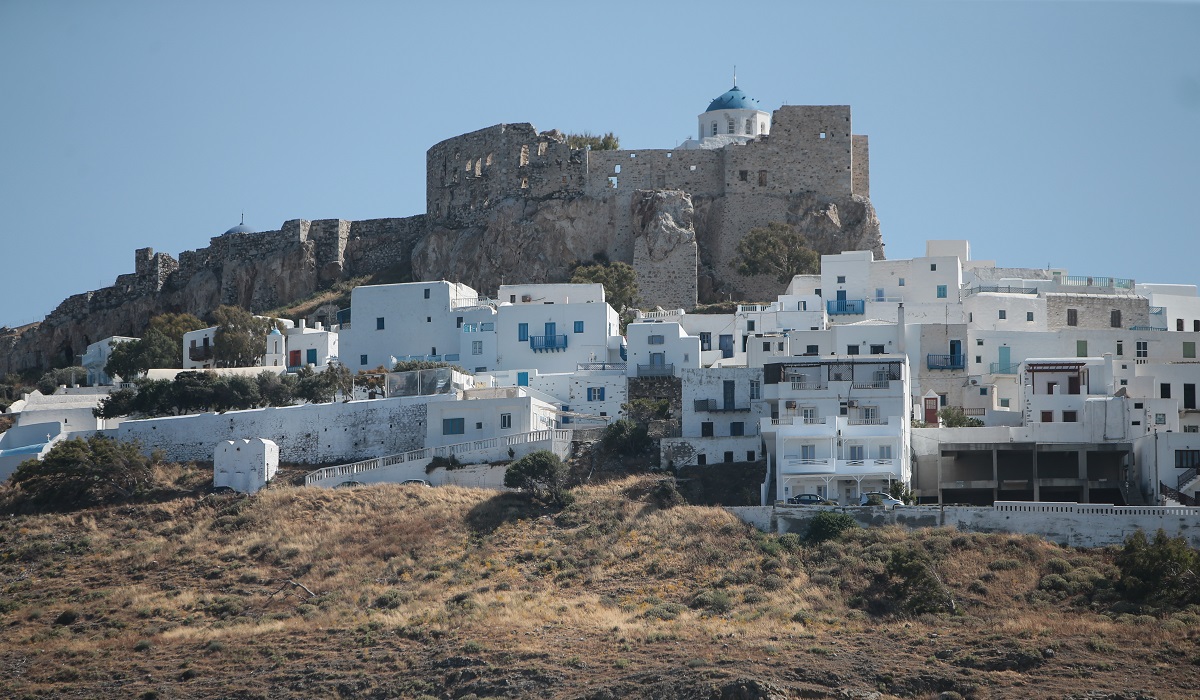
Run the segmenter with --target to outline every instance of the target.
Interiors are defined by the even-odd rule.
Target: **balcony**
[[[536,352],[555,352],[567,349],[568,345],[568,335],[542,335],[542,336],[529,336],[530,349]]]
[[[577,371],[619,371],[623,373],[627,370],[627,363],[621,362],[588,362],[584,363],[577,363]]]
[[[927,368],[933,370],[960,370],[965,368],[965,355],[936,354],[927,354]]]
[[[831,300],[827,301],[827,313],[830,315],[860,315],[865,313],[865,301],[860,299],[854,300]]]
[[[191,347],[190,346],[188,354],[190,360],[194,362],[201,362],[210,360],[213,356],[213,345],[201,345],[203,346]]]
[[[989,367],[989,373],[995,375],[1014,375],[1019,374],[1020,367],[1020,363],[1008,363],[1004,364],[997,362],[992,362]]]
[[[852,389],[885,389],[889,388],[890,384],[889,380],[883,379],[877,379],[879,380],[874,380],[858,382],[858,381],[852,383]]]
[[[715,399],[702,399],[694,401],[694,411],[699,412],[750,412],[750,405],[742,406],[722,405]]]
[[[658,377],[673,376],[674,372],[674,364],[651,364],[649,365],[637,364],[637,377]]]
[[[780,474],[785,475],[814,475],[831,474],[848,477],[857,476],[877,476],[888,473],[898,475],[899,463],[894,459],[844,459],[822,458],[803,458],[794,455],[782,457],[779,461]]]
[[[791,389],[796,391],[807,390],[820,390],[826,387],[818,381],[810,380],[791,380]]]

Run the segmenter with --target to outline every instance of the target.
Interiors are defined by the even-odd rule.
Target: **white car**
[[[876,498],[880,501],[882,505],[891,508],[898,505],[904,505],[903,501],[895,498],[888,494],[881,492],[870,492],[862,494],[860,501],[860,505],[864,506],[870,504],[871,499]]]

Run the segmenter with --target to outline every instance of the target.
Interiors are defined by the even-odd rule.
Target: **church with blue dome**
[[[697,138],[685,141],[680,147],[684,149],[710,149],[721,148],[732,143],[742,143],[770,133],[771,114],[762,108],[760,102],[738,87],[735,80],[733,87],[711,101],[705,111],[698,116]]]

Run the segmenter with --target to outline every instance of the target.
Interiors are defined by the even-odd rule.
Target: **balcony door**
[[[1000,346],[998,349],[998,368],[1001,373],[1009,373],[1008,368],[1010,365],[1010,361],[1011,348],[1008,346]]]
[[[665,366],[665,353],[659,352],[657,353],[650,353],[650,365],[653,367],[661,367]]]
[[[734,407],[735,381],[731,380],[725,380],[723,383],[723,408],[726,410],[732,410]]]
[[[949,340],[949,353],[952,358],[962,357],[962,345],[961,340]]]
[[[556,322],[546,322],[544,329],[546,338],[551,338],[556,335]]]

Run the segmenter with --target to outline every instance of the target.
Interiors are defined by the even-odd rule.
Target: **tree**
[[[635,308],[639,302],[638,294],[637,275],[632,266],[622,262],[611,262],[607,263],[585,264],[578,265],[573,269],[570,282],[575,284],[598,283],[604,286],[607,303],[618,311]]]
[[[965,427],[980,427],[984,426],[984,422],[976,418],[967,416],[963,408],[954,406],[947,406],[940,409],[938,414],[941,426],[950,428]]]
[[[531,453],[511,463],[505,472],[504,485],[509,488],[517,488],[530,493],[537,499],[563,505],[569,471],[567,466],[555,453],[545,450],[540,450]]]
[[[177,342],[161,331],[155,328],[149,328],[142,338],[115,344],[105,367],[105,373],[112,377],[118,376],[127,381],[131,381],[151,369],[160,368],[177,368],[182,366],[182,340]]]
[[[614,422],[604,430],[601,440],[601,445],[605,451],[614,454],[629,456],[640,454],[649,448],[652,441],[648,434],[648,427],[628,418],[623,418]]]
[[[100,436],[93,436],[85,440],[78,438],[63,441],[53,447],[41,461],[30,459],[22,463],[9,479],[19,490],[18,501],[36,509],[64,509],[130,501],[152,487],[153,461],[141,453],[139,444],[122,442]]]
[[[186,313],[165,313],[152,318],[149,323],[148,330],[152,330],[163,335],[171,342],[174,349],[176,360],[170,367],[182,367],[182,347],[183,337],[185,333],[205,328],[206,324],[194,315]]]
[[[295,392],[298,385],[298,381],[295,375],[288,374],[280,375],[273,372],[263,371],[256,379],[260,399],[263,404],[276,407],[293,405],[295,401]]]
[[[589,148],[592,150],[619,150],[620,146],[619,142],[619,138],[615,136],[613,132],[608,132],[601,136],[596,135],[589,132],[583,132],[578,134],[571,134],[567,135],[566,140],[567,145],[573,149],[580,149]]]
[[[820,256],[808,247],[808,239],[792,226],[777,222],[769,222],[766,227],[754,227],[737,243],[735,259],[731,263],[738,273],[744,276],[771,275],[780,283],[788,283],[795,275],[819,273],[820,269]]]
[[[349,396],[353,389],[353,376],[348,368],[338,363],[330,363],[322,372],[318,373],[307,367],[302,368],[298,374],[298,382],[294,394],[296,398],[312,403],[328,403],[333,401],[338,393]]]
[[[213,356],[217,367],[249,367],[258,366],[266,350],[266,336],[273,326],[272,320],[254,317],[250,312],[238,307],[223,305],[214,310],[213,316],[217,329],[214,338]]]
[[[1200,553],[1189,547],[1184,537],[1170,537],[1160,527],[1152,540],[1148,539],[1143,531],[1139,530],[1126,538],[1122,549],[1115,558],[1115,564],[1121,572],[1116,587],[1130,600],[1163,606],[1182,606],[1191,603],[1200,603]]]
[[[37,384],[37,388],[43,395],[52,395],[59,386],[75,384],[86,384],[87,370],[79,366],[74,366],[50,370],[42,375]]]

